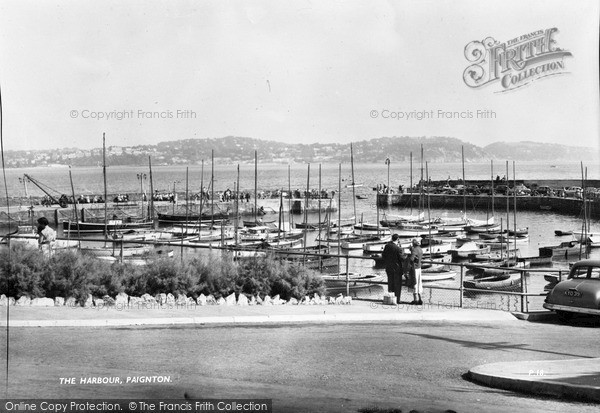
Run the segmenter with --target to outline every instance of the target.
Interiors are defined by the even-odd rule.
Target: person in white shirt
[[[52,253],[54,242],[56,239],[56,231],[50,227],[48,219],[44,217],[42,217],[37,220],[38,226],[37,230],[38,238],[38,243],[39,247],[44,253],[44,255],[49,257]]]

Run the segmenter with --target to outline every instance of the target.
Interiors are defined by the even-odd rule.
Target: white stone
[[[263,304],[263,300],[260,296],[260,295],[257,294],[256,297],[256,301],[257,305],[259,305]]]
[[[91,294],[88,294],[88,295],[83,304],[83,307],[88,308],[93,306],[93,298]]]
[[[144,301],[141,297],[137,297],[131,296],[129,298],[129,303],[128,303],[130,307],[139,307],[143,305]]]
[[[62,297],[55,297],[54,301],[54,305],[57,306],[64,306],[65,304],[65,299]]]
[[[5,294],[1,294],[3,295],[0,295],[0,306],[7,306],[8,304],[8,299]]]
[[[281,303],[280,295],[278,293],[273,299],[272,301],[273,305],[280,305]]]
[[[127,294],[123,292],[118,293],[115,300],[115,304],[120,307],[124,307],[128,306],[129,302],[129,298]]]
[[[78,306],[76,299],[73,297],[68,297],[65,302],[65,306],[73,308]]]
[[[117,301],[108,295],[104,295],[102,298],[105,306],[109,306],[111,307],[115,305]]]
[[[263,305],[273,305],[273,301],[269,295],[266,295],[264,299],[263,300]]]
[[[146,293],[142,295],[141,299],[146,303],[155,303],[157,302],[156,298],[155,298],[150,295]]]
[[[54,302],[55,301],[50,298],[34,298],[31,302],[32,307],[33,306],[40,307],[52,307],[54,306]]]
[[[103,299],[99,298],[94,298],[93,301],[93,303],[95,307],[99,307],[101,308],[105,306],[105,301]]]
[[[174,295],[170,293],[169,292],[166,296],[166,304],[169,305],[175,305],[176,302],[175,299]]]
[[[237,305],[242,306],[248,306],[249,304],[248,298],[247,298],[245,294],[240,293],[238,297],[237,304]]]
[[[9,297],[8,300],[8,306],[14,306],[16,305],[16,301],[14,297]]]
[[[236,304],[236,300],[235,293],[233,293],[231,294],[225,298],[225,304],[228,305],[234,305]]]
[[[251,296],[250,301],[249,299],[248,305],[253,306],[253,305],[257,305],[257,301],[255,297],[256,296]]]
[[[298,300],[296,298],[292,297],[287,303],[289,305],[298,305]]]
[[[196,306],[196,301],[191,297],[187,297],[185,301],[185,305],[191,307]]]
[[[27,296],[21,296],[16,302],[15,306],[30,306],[31,304],[31,299]]]
[[[216,305],[226,305],[226,300],[222,297],[221,297],[216,301]]]
[[[175,304],[179,306],[185,306],[187,302],[187,296],[184,294],[180,294],[178,293],[176,298],[175,300]]]
[[[201,306],[203,306],[207,304],[207,298],[202,292],[197,299],[197,304]]]
[[[206,299],[207,304],[210,305],[215,305],[217,304],[217,300],[215,298],[212,294],[209,294]]]

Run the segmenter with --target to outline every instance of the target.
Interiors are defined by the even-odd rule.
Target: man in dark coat
[[[394,292],[396,296],[396,302],[400,305],[400,301],[402,282],[402,276],[403,252],[397,243],[399,236],[393,233],[391,241],[386,244],[383,251],[382,256],[384,262],[388,283],[388,292]]]

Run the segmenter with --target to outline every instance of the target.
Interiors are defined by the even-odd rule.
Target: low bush
[[[51,258],[46,258],[36,249],[13,244],[10,251],[5,250],[0,253],[0,275],[2,279],[0,293],[17,298],[24,295],[32,297],[74,297],[82,303],[89,294],[99,297],[106,295],[114,297],[121,292],[138,297],[146,293],[153,295],[160,293],[185,294],[195,298],[201,294],[212,294],[217,298],[226,296],[232,293],[249,295],[272,296],[279,294],[282,299],[298,298],[316,293],[323,294],[325,290],[321,276],[299,264],[292,263],[269,256],[234,261],[230,253],[197,255],[183,260],[156,256],[151,258],[147,266],[136,266],[125,263],[110,263],[83,255],[76,251],[56,252]]]
[[[43,255],[36,249],[18,244],[13,244],[10,249],[3,249],[0,253],[0,265],[1,287],[2,293],[15,298],[26,295],[32,298],[37,297],[43,297],[46,293],[41,275],[46,265]]]

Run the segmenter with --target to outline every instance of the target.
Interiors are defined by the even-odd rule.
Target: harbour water
[[[68,167],[39,167],[6,169],[9,196],[25,196],[24,183],[18,179],[28,174],[39,180],[58,194],[71,194]],[[288,184],[288,164],[258,164],[258,190],[294,189],[305,190],[307,186],[308,165],[302,164],[289,165],[290,171]],[[108,166],[107,172],[108,193],[140,193],[142,184],[145,191],[150,190],[148,166]],[[577,162],[551,164],[535,162],[516,164],[516,179],[582,179],[581,165]],[[379,184],[387,184],[388,167],[383,162],[379,164],[355,164],[354,170],[355,182],[363,186],[355,188],[357,195],[373,195],[372,188]],[[153,185],[155,190],[166,192],[176,191],[183,194],[186,186],[186,166],[153,166]],[[72,168],[73,181],[76,195],[103,194],[102,168],[97,166]],[[462,179],[462,167],[461,163],[428,163],[428,176],[433,180]],[[220,165],[215,162],[214,173],[214,191],[233,189],[237,174],[236,165]],[[410,185],[410,163],[396,163],[392,160],[389,166],[389,181],[391,189]],[[189,165],[189,193],[198,193],[203,175],[204,186],[208,187],[211,180],[211,166],[205,162],[203,174],[201,165]],[[330,162],[321,164],[321,187],[329,191],[338,190],[339,164]],[[470,180],[485,180],[491,177],[490,163],[465,163],[465,179]],[[254,191],[254,164],[240,164],[240,191]],[[351,182],[351,168],[349,162],[341,164],[341,174],[343,193],[349,194],[353,191],[345,186]],[[319,164],[310,164],[310,187],[317,190],[319,182]],[[588,179],[600,179],[600,164],[585,165],[588,170]],[[506,163],[495,162],[493,175],[506,176]],[[416,159],[413,163],[413,183],[419,182],[420,166]],[[44,195],[30,183],[28,189],[31,195]],[[4,197],[4,184],[0,183],[0,197]],[[147,174],[143,182],[138,179],[137,174]],[[509,180],[513,179],[511,162],[509,166]]]
[[[388,170],[386,164],[356,164],[354,174],[357,186],[353,189],[347,186],[352,182],[350,165],[345,163],[341,170],[341,218],[352,217],[356,207],[356,220],[373,223],[389,214],[411,214],[411,208],[391,206],[377,209],[375,186],[388,183]],[[536,256],[540,247],[559,244],[572,238],[555,236],[554,230],[580,230],[582,226],[582,214],[564,215],[548,211],[518,211],[516,217],[517,227],[529,227],[529,241],[518,245],[521,256]],[[259,164],[257,184],[259,192],[279,189],[306,190],[308,182],[310,189],[319,189],[319,165],[311,164],[308,178],[308,165],[289,165]],[[68,169],[59,167],[33,168],[7,170],[8,193],[16,199],[25,199],[25,186],[21,179],[26,172],[59,193],[71,194]],[[116,166],[107,168],[108,193],[140,194],[142,187],[149,193],[148,168]],[[558,163],[554,165],[535,163],[519,163],[516,167],[516,179],[581,179],[581,166],[577,163]],[[153,168],[153,187],[160,192],[178,191],[181,200],[186,187],[186,166],[159,166]],[[88,167],[72,169],[73,181],[76,195],[97,195],[103,193],[102,167]],[[216,192],[232,189],[237,178],[236,165],[214,165],[214,188]],[[202,175],[204,187],[208,187],[211,180],[211,167],[205,163],[203,176],[200,164],[189,167],[188,186],[190,195],[200,192]],[[429,175],[433,180],[458,179],[462,178],[462,164],[428,164]],[[321,165],[321,188],[329,192],[335,191],[337,200],[340,179],[339,165],[329,163]],[[410,184],[410,165],[390,163],[389,184],[391,188],[406,187]],[[465,179],[490,179],[490,163],[467,163],[465,167]],[[240,168],[240,191],[254,191],[254,164],[242,164]],[[378,269],[374,269],[372,260],[351,260],[350,269],[365,273],[383,273]],[[542,292],[546,283],[541,274],[532,274],[527,281],[529,290]],[[430,217],[459,217],[466,211],[454,210],[430,209]],[[515,218],[513,213],[495,209],[496,222],[502,221],[505,227],[508,219],[512,230]],[[482,220],[489,218],[490,210],[468,208],[466,213],[469,218]],[[600,165],[588,166],[588,179],[600,179]],[[506,176],[506,164],[495,164],[494,175]],[[413,183],[418,183],[419,167],[416,161],[413,166]],[[553,268],[568,268],[568,261],[553,261]],[[43,192],[29,184],[29,195],[42,196]],[[600,221],[592,220],[591,231],[600,232]],[[309,213],[308,222],[317,222],[318,213]],[[590,257],[600,259],[600,249],[593,249]],[[384,288],[374,289],[372,297],[380,297]],[[342,251],[346,254],[362,256],[362,251]],[[137,176],[140,172],[147,174],[146,181],[140,181]],[[304,217],[296,214],[293,221],[300,222]],[[512,164],[510,164],[508,177],[512,180]],[[456,285],[456,280],[445,284]],[[310,238],[314,240],[316,232]]]
[[[352,176],[349,163],[341,164],[341,194],[337,193],[340,179],[339,164],[325,163],[321,166],[321,188],[329,192],[334,191],[336,200],[341,195],[340,214],[342,218],[352,217],[356,208],[356,221],[374,222],[385,214],[407,214],[411,212],[410,208],[395,207],[377,208],[375,187],[379,184],[387,184],[387,165],[381,164],[355,164],[354,177],[358,186],[353,189],[346,186],[351,183]],[[517,227],[530,227],[530,243],[520,245],[523,255],[536,255],[539,247],[559,243],[560,239],[554,236],[554,230],[581,230],[582,220],[577,210],[573,215],[556,214],[550,211],[517,211]],[[310,164],[310,177],[308,182],[308,166],[299,164],[288,165],[276,164],[259,164],[257,183],[259,192],[279,189],[306,190],[308,184],[311,189],[319,189],[319,164]],[[40,167],[6,169],[9,196],[24,202],[26,196],[23,175],[28,174],[45,184],[56,194],[71,194],[68,167]],[[120,166],[109,166],[107,170],[108,193],[140,194],[143,184],[144,192],[149,192],[148,167]],[[578,162],[549,164],[520,162],[516,166],[516,179],[581,179],[581,166]],[[178,191],[182,202],[186,186],[186,166],[158,166],[153,168],[153,187],[160,192]],[[76,195],[101,195],[103,191],[102,167],[72,168],[73,183]],[[237,178],[236,165],[214,165],[214,188],[216,192],[232,189]],[[201,165],[190,165],[187,184],[190,196],[199,192],[201,180],[206,188],[211,180],[211,167],[205,162],[203,175]],[[462,165],[458,163],[428,163],[429,176],[434,180],[462,178]],[[392,160],[389,170],[390,188],[409,185],[411,173],[409,163],[396,164]],[[465,179],[490,179],[490,163],[465,163]],[[254,192],[254,164],[240,164],[240,190]],[[431,217],[458,217],[464,211],[431,209]],[[468,208],[466,212],[469,218],[484,219],[489,218],[490,210]],[[514,223],[512,213],[496,209],[495,220],[509,220],[512,230]],[[600,179],[600,165],[588,165],[588,179]],[[506,175],[506,165],[494,162],[494,175]],[[27,189],[29,195],[41,197],[44,193],[29,182]],[[413,164],[413,184],[417,182],[420,174],[419,165],[416,159]],[[600,231],[600,221],[592,220],[591,231]],[[317,213],[311,213],[308,221],[318,221]],[[142,172],[148,176],[143,182],[136,177]],[[512,162],[509,166],[509,181],[512,177]],[[299,222],[301,216],[295,216],[294,221]],[[12,208],[18,207],[12,199]],[[5,194],[2,183],[0,193]]]

